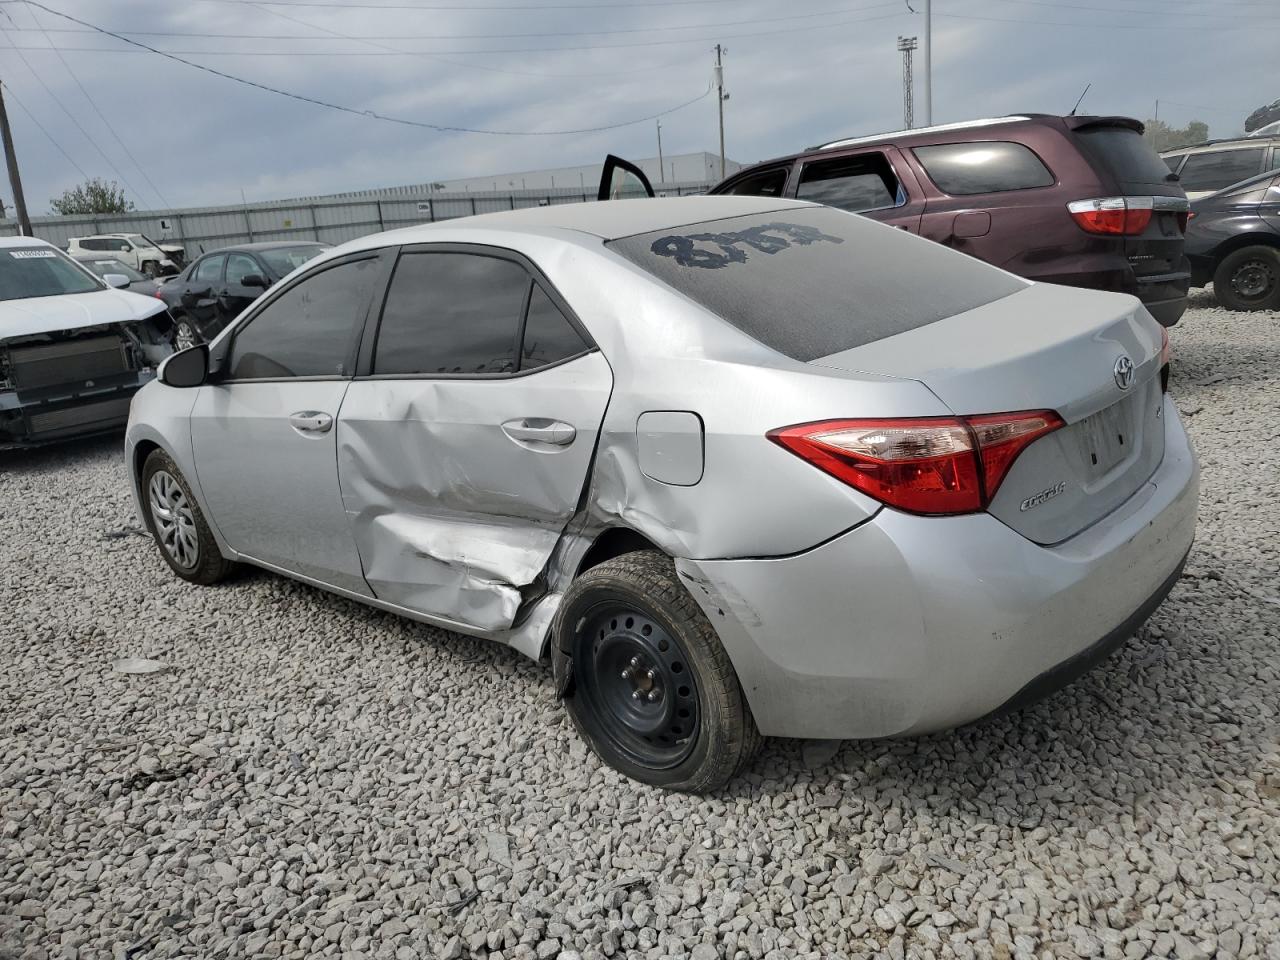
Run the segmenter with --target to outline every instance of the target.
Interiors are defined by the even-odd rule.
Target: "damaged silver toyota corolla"
[[[128,277],[109,275],[102,280],[45,241],[28,237],[0,237],[0,447],[37,443],[121,428],[127,419],[131,397],[138,387],[150,380],[160,362],[173,353],[171,320],[162,301],[112,288],[107,279],[120,286],[128,285]]]
[[[1130,635],[1173,587],[1193,539],[1199,472],[1165,385],[1168,357],[1162,329],[1132,297],[1028,282],[946,248],[835,209],[795,202],[732,196],[542,207],[384,233],[335,248],[279,283],[212,343],[174,355],[134,401],[126,451],[140,513],[178,576],[211,584],[243,560],[396,613],[547,657],[573,722],[604,761],[639,781],[687,791],[717,788],[746,763],[760,737],[867,738],[940,730],[1031,700],[1077,675]]]

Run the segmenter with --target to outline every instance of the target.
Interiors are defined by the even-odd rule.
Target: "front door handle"
[[[502,430],[513,440],[520,443],[534,443],[558,446],[567,446],[573,442],[576,436],[576,430],[572,425],[559,421],[542,418],[521,418],[502,423]]]
[[[333,422],[332,416],[326,413],[317,411],[301,411],[289,415],[289,423],[297,431],[307,434],[321,434],[326,433],[331,429]]]

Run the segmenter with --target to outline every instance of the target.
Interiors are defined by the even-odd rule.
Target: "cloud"
[[[644,116],[699,95],[708,86],[716,38],[726,43],[726,152],[745,162],[786,153],[825,139],[897,128],[902,124],[901,62],[895,38],[923,32],[921,16],[886,2],[782,6],[762,0],[702,0],[679,5],[629,4],[565,10],[526,0],[531,10],[437,9],[447,0],[421,0],[422,9],[362,9],[274,4],[262,6],[216,0],[124,0],[108,5],[90,0],[48,0],[48,6],[114,30],[198,34],[138,38],[212,67],[320,100],[448,125],[526,131],[592,127]],[[60,100],[117,166],[140,209],[160,206],[148,177],[172,205],[185,206],[268,199],[595,162],[607,151],[640,157],[656,153],[654,123],[574,136],[503,137],[434,132],[341,113],[241,85],[88,33],[34,8],[9,3],[0,18],[8,42],[21,48],[59,46],[74,78],[52,50],[10,50],[4,83],[90,175],[121,179],[52,98]],[[1113,13],[1014,0],[965,0],[936,17],[934,37],[934,119],[938,122],[1018,111],[1066,112],[1086,83],[1093,83],[1083,111],[1148,116],[1161,99],[1161,118],[1176,124],[1203,118],[1216,136],[1237,132],[1250,109],[1279,95],[1256,65],[1268,62],[1276,18],[1263,8],[1208,2],[1178,14]],[[19,108],[9,107],[29,205],[34,212],[82,177]],[[663,120],[663,147],[670,154],[719,149],[715,100],[709,97]],[[146,177],[122,151],[106,124],[126,142]],[[103,112],[99,118],[75,82],[81,80]],[[333,33],[387,38],[363,43],[335,38]],[[378,46],[437,54],[389,56]],[[923,116],[917,52],[917,121]]]

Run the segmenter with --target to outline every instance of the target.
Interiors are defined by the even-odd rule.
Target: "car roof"
[[[201,254],[202,257],[218,254],[243,251],[250,252],[273,249],[306,246],[325,246],[324,241],[306,240],[296,241],[262,241],[232,245],[211,250]]]
[[[40,246],[46,246],[54,249],[58,249],[54,244],[39,238],[24,236],[13,236],[11,237],[0,237],[0,249],[9,248],[25,247],[33,245]]]
[[[903,129],[868,135],[839,139],[808,148],[812,150],[825,150],[876,142],[888,138],[915,137],[928,136],[938,133],[1001,125],[1025,123],[1037,118],[1030,115],[1013,115],[997,118],[985,118],[924,127]]]
[[[365,239],[392,238],[400,244],[433,241],[437,232],[451,228],[537,234],[566,230],[592,235],[607,241],[663,229],[802,206],[815,206],[809,203],[765,197],[731,196],[696,196],[576,203],[496,212],[397,229]],[[370,246],[383,245],[385,241],[366,244]]]

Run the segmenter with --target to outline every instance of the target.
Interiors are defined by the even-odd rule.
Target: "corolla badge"
[[[1038,506],[1064,493],[1067,487],[1065,479],[1031,497],[1024,499],[1020,505],[1020,512],[1025,512]]]
[[[1115,381],[1120,390],[1127,390],[1133,382],[1135,374],[1135,365],[1129,356],[1122,355],[1116,360],[1113,371]]]

